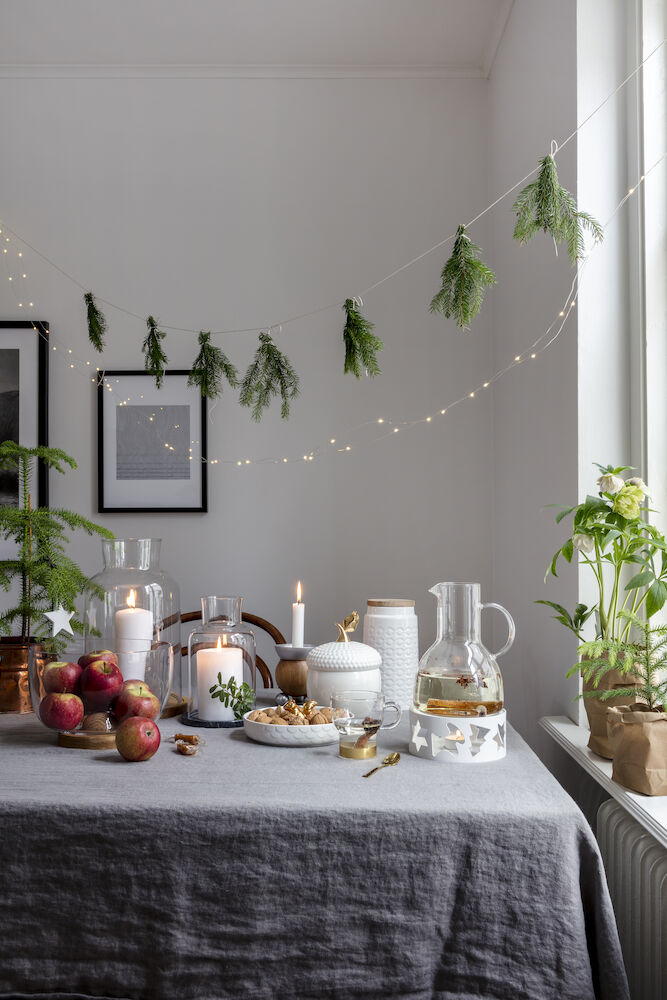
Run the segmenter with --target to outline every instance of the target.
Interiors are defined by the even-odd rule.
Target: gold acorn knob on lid
[[[342,643],[349,643],[348,633],[352,634],[355,630],[359,622],[359,616],[356,611],[343,619],[342,625],[336,622],[335,624],[339,631],[339,635],[336,641]]]

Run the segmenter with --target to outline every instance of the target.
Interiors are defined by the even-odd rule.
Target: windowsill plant
[[[554,555],[545,577],[556,576],[559,557],[571,564],[576,553],[580,563],[589,566],[595,580],[596,597],[592,604],[578,603],[571,614],[563,605],[547,600],[537,601],[552,608],[557,620],[576,635],[580,643],[580,662],[575,669],[582,669],[585,704],[591,730],[590,748],[603,756],[611,757],[611,744],[608,738],[606,718],[610,699],[620,696],[620,701],[641,701],[641,695],[631,693],[642,680],[635,675],[631,660],[617,653],[631,646],[631,629],[636,622],[647,621],[663,607],[667,598],[667,544],[664,537],[648,520],[649,510],[645,503],[649,489],[640,477],[622,477],[630,467],[599,466],[598,496],[588,495],[582,503],[559,510],[556,516],[557,523],[573,516],[572,533]],[[603,644],[596,659],[604,657],[605,665],[590,666],[591,647],[584,641],[583,629],[589,618],[595,622],[595,639]]]

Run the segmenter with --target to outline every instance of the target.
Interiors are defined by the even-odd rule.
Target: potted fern
[[[630,467],[598,466],[600,474],[597,480],[597,495],[589,495],[579,504],[561,509],[556,516],[557,524],[572,516],[571,533],[554,555],[545,577],[556,576],[560,557],[568,564],[578,560],[589,569],[595,580],[596,597],[590,607],[580,602],[571,614],[562,604],[547,600],[537,601],[556,611],[555,618],[583,641],[583,627],[590,620],[595,623],[595,639],[612,641],[628,639],[630,626],[626,613],[644,616],[648,620],[663,607],[667,598],[667,545],[664,537],[648,520],[649,510],[644,503],[649,491],[640,477],[623,477]],[[582,662],[586,711],[591,732],[588,747],[603,756],[611,759],[612,749],[607,730],[607,702],[601,700],[600,693],[603,688],[613,689],[632,687],[633,680],[611,667],[598,677],[598,684],[593,687]],[[627,702],[629,695],[619,700]]]
[[[18,476],[20,506],[0,506],[0,537],[13,543],[15,549],[11,557],[0,560],[0,585],[7,592],[11,591],[15,602],[0,614],[0,712],[31,712],[27,665],[30,645],[46,643],[53,649],[62,646],[62,639],[50,638],[51,622],[44,617],[45,613],[61,608],[75,614],[78,595],[95,591],[95,586],[66,554],[67,530],[81,529],[90,534],[112,539],[112,533],[76,513],[65,510],[32,507],[32,467],[35,459],[43,461],[51,469],[65,475],[66,467],[76,468],[76,461],[60,449],[44,447],[26,448],[12,441],[0,443],[0,470],[12,469]],[[74,616],[69,623],[73,633],[83,633],[83,624]]]
[[[593,688],[582,696],[598,697],[604,703],[614,700],[632,699],[634,703],[607,708],[607,722],[613,757],[612,779],[634,790],[649,795],[667,795],[667,635],[667,626],[652,626],[633,612],[621,611],[619,616],[625,626],[633,631],[636,639],[599,639],[579,645],[580,662],[572,670],[580,669]],[[625,681],[613,689],[597,690],[611,671],[618,672]]]

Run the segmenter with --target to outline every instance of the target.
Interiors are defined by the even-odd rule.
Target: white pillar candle
[[[305,606],[301,601],[301,584],[299,580],[297,587],[297,602],[292,604],[292,647],[303,647],[304,643],[304,628]]]
[[[119,609],[115,614],[114,622],[115,630],[115,650],[118,656],[118,665],[125,679],[133,678],[141,680],[145,678],[145,657],[133,655],[139,653],[144,654],[150,650],[153,636],[153,616],[151,610],[135,607],[136,599],[135,591],[131,590],[127,600],[127,607]]]
[[[243,682],[243,652],[240,648],[227,646],[227,636],[222,636],[223,642],[219,639],[216,647],[196,650],[196,665],[199,718],[205,721],[234,721],[234,713],[231,706],[226,706],[217,698],[211,698],[210,687],[219,684],[218,673],[224,685],[233,677],[238,688]]]

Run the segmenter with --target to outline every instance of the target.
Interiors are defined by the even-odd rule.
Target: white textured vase
[[[367,611],[364,618],[363,641],[378,651],[381,657],[382,689],[387,699],[395,702],[403,709],[411,707],[413,703],[415,680],[419,661],[418,638],[418,620],[414,610],[415,601],[394,599],[369,599]]]

